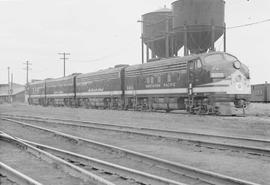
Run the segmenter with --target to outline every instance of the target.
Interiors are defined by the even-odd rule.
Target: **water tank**
[[[187,41],[187,49],[192,53],[198,53],[207,51],[211,46],[211,44],[220,38],[224,32],[224,25],[225,27],[224,18],[225,4],[224,0],[179,0],[172,3],[173,25],[173,30],[175,34],[176,49],[180,49],[184,43],[185,35],[185,31],[187,31],[186,37]]]
[[[143,30],[143,40],[145,44],[149,47],[152,52],[152,56],[153,55],[160,57],[166,57],[166,36],[167,32],[171,32],[172,30],[172,10],[165,7],[164,8],[142,15]]]

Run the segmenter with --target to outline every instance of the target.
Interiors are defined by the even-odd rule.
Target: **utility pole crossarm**
[[[26,73],[26,92],[30,93],[28,92],[29,90],[29,70],[31,70],[29,66],[32,65],[29,61],[26,61],[26,62],[22,64],[26,65],[26,69],[25,67]]]
[[[64,66],[64,72],[63,76],[65,77],[66,73],[65,75],[66,71],[65,73],[66,69],[65,71],[66,65],[65,63],[68,58],[65,56],[70,55],[70,53],[62,52],[64,53],[58,53],[59,55],[63,55],[63,58],[59,58],[63,60]]]

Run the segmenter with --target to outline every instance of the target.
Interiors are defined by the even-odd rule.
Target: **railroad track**
[[[117,184],[139,184],[141,185],[146,184],[165,185],[163,184],[180,185],[187,185],[182,183],[181,183],[168,179],[163,178],[142,172],[127,168],[117,165],[93,158],[64,150],[57,148],[25,140],[16,137],[15,140],[21,142],[26,143],[37,148],[52,154],[81,168],[86,169],[94,169],[100,173],[101,173],[121,178],[124,183],[118,181]],[[34,184],[37,182],[26,176],[25,181],[30,182],[29,184]],[[8,137],[14,139],[9,135],[5,133],[3,134]],[[1,167],[1,162],[0,165]]]
[[[44,150],[57,156],[67,161],[84,168],[93,168],[98,169],[104,173],[111,174],[123,179],[132,184],[141,184],[139,185],[148,184],[153,184],[157,185],[161,184],[182,185],[186,185],[186,184],[178,182],[168,179],[145,173],[118,165],[107,162],[94,158],[89,157],[84,155],[82,155],[53,147],[48,146],[29,141],[23,140],[23,141],[40,149]]]
[[[96,184],[101,185],[114,185],[114,184],[96,175],[76,166],[61,159],[49,153],[32,146],[24,142],[5,133],[0,131],[1,153],[1,161],[5,161],[0,163],[1,171],[1,176],[6,177],[6,182],[10,181],[8,182],[19,184],[37,185],[46,184],[65,184],[69,185],[74,184],[88,184],[92,185]],[[8,165],[9,164],[15,166],[24,172],[28,174],[28,176],[23,173],[16,170]],[[29,176],[30,174],[34,176],[33,178],[29,177]],[[5,164],[4,162],[9,163]]]
[[[88,121],[82,121],[66,119],[50,118],[44,117],[22,116],[1,115],[7,118],[11,118],[19,120],[30,121],[34,123],[37,122],[41,122],[51,124],[58,126],[87,129],[95,129],[115,132],[122,133],[131,134],[139,136],[156,137],[170,141],[174,141],[178,142],[185,141],[196,144],[195,146],[211,148],[226,149],[234,151],[236,150],[238,151],[245,152],[248,154],[255,155],[270,156],[270,140],[266,140],[253,138],[235,137],[231,136],[225,136],[205,134],[198,133],[192,132],[183,132],[179,131],[165,130],[149,128],[126,126],[110,124],[100,123]]]
[[[5,164],[1,162],[0,163],[0,183],[3,184],[10,184],[31,185],[43,185],[37,181],[33,179],[28,176],[27,176]]]
[[[41,131],[44,133],[49,133],[48,138],[52,139],[51,135],[64,138],[71,142],[74,148],[76,146],[85,148],[92,147],[102,152],[98,155],[102,158],[102,154],[109,153],[110,158],[107,158],[108,161],[111,158],[116,158],[119,160],[125,160],[126,163],[132,161],[136,162],[132,167],[136,167],[138,171],[145,171],[154,175],[158,175],[163,178],[172,179],[170,180],[188,184],[204,185],[208,184],[223,185],[231,185],[229,184],[238,185],[255,185],[255,183],[250,182],[216,173],[203,170],[173,162],[155,157],[110,145],[70,135],[53,130],[36,126],[23,122],[5,118],[0,118],[21,127],[20,130],[27,128],[37,131],[35,132]],[[150,165],[150,169],[146,169],[145,166]],[[79,148],[76,149],[78,152]]]

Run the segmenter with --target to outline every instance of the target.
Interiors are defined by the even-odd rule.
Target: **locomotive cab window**
[[[196,69],[201,69],[202,67],[202,63],[200,59],[196,59],[198,60],[195,60],[195,65]]]
[[[201,69],[202,67],[202,63],[200,59],[195,59],[193,60],[192,60],[188,62],[189,64],[189,70],[191,71],[195,69],[196,70],[197,69]]]

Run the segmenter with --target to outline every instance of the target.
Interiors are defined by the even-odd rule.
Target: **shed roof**
[[[25,91],[25,86],[18,84],[14,83],[13,86],[13,91],[12,95],[16,95],[24,91]],[[8,84],[0,84],[0,96],[7,96],[9,95],[8,92],[9,87]]]

